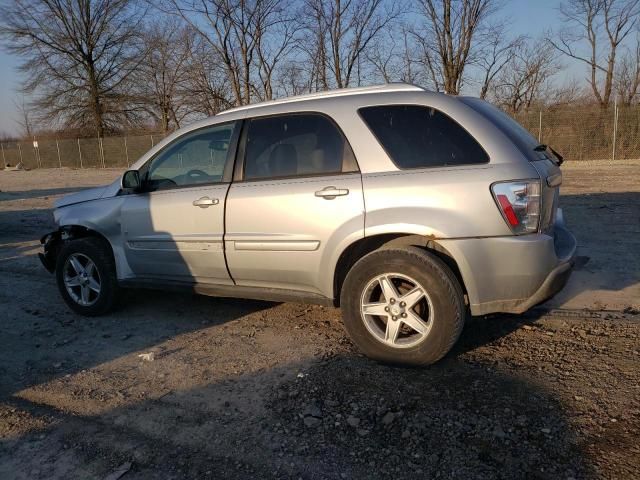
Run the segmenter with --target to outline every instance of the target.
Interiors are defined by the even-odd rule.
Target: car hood
[[[116,196],[120,189],[120,179],[118,178],[111,184],[104,186],[90,188],[71,194],[65,196],[59,199],[54,202],[54,207],[58,208],[94,200]]]

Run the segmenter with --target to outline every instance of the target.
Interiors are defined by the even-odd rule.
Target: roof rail
[[[283,104],[323,98],[330,98],[380,92],[381,93],[401,91],[427,91],[419,86],[407,83],[399,82],[392,82],[385,84],[365,87],[345,88],[324,91],[294,96],[236,107],[220,112],[215,116],[266,106]]]

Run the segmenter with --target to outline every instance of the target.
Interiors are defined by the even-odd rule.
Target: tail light
[[[539,221],[541,209],[540,180],[523,180],[525,181],[502,182],[493,184],[491,189],[497,204],[505,220],[515,234],[521,234],[537,232],[539,227]]]

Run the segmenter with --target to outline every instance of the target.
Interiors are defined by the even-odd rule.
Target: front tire
[[[348,273],[341,290],[341,305],[345,327],[354,342],[364,354],[373,359],[386,363],[412,365],[428,365],[436,362],[449,352],[461,334],[466,313],[461,286],[448,266],[431,253],[416,247],[384,248],[368,254],[358,261]]]
[[[87,316],[98,316],[106,313],[114,307],[119,293],[114,259],[109,245],[103,239],[91,237],[68,241],[64,244],[57,259],[56,266],[56,279],[59,290],[66,304],[76,313]]]

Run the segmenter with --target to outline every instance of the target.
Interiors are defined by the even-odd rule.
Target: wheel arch
[[[52,271],[46,264],[54,266],[58,256],[64,243],[73,240],[83,238],[95,238],[99,239],[108,246],[111,256],[115,259],[114,249],[110,241],[105,235],[98,231],[82,225],[71,224],[60,226],[57,230],[46,235],[41,240],[45,250],[43,262],[48,270]]]
[[[334,273],[333,287],[334,291],[334,305],[339,308],[342,285],[349,271],[359,259],[376,250],[383,248],[410,246],[418,247],[431,253],[440,259],[451,269],[464,293],[465,303],[468,304],[468,293],[459,266],[452,254],[436,241],[437,240],[427,236],[414,234],[396,232],[398,233],[387,233],[364,237],[357,240],[345,248],[339,257]]]

